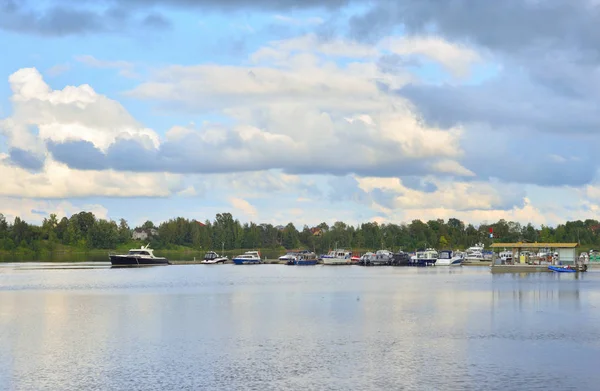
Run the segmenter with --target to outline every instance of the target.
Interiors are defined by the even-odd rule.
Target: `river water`
[[[592,271],[584,274],[491,274],[486,267],[381,268],[271,265],[247,266],[223,265],[189,265],[117,270],[97,264],[0,264],[0,390],[438,390],[571,390],[597,390],[600,379],[600,273]]]

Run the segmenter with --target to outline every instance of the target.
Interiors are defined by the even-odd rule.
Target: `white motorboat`
[[[438,252],[438,258],[435,264],[437,266],[461,266],[464,258],[464,254],[460,252],[454,252],[451,250],[443,250]]]
[[[484,250],[484,245],[481,243],[479,243],[474,246],[470,247],[466,250],[465,259],[465,261],[470,262],[475,262],[488,261],[490,257],[486,257]]]
[[[225,256],[221,256],[215,252],[213,251],[208,251],[204,256],[204,260],[200,262],[203,264],[222,264],[228,261],[228,258]]]
[[[421,251],[416,252],[415,256],[411,257],[412,264],[423,265],[433,265],[437,263],[438,257],[438,253],[435,249],[431,248],[426,249]]]
[[[343,249],[338,249],[331,251],[326,255],[322,257],[323,265],[348,265],[352,264],[351,258],[352,254],[351,252]]]
[[[297,259],[298,257],[298,253],[294,252],[289,252],[284,255],[279,257],[278,259],[281,261],[293,261]]]
[[[236,256],[237,257],[233,258],[233,262],[237,265],[254,264],[259,264],[263,263],[261,259],[260,254],[258,251],[248,251],[244,253],[244,254]]]

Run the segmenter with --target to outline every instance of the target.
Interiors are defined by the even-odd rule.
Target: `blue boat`
[[[308,253],[299,253],[292,262],[287,264],[292,264],[298,266],[316,265],[318,261],[315,254],[311,252],[306,252]]]
[[[237,265],[255,264],[259,264],[263,263],[260,257],[260,253],[257,251],[248,251],[243,254],[235,257],[234,259],[233,257],[233,262]]]
[[[316,265],[318,261],[316,260],[318,259],[300,259],[294,261],[294,265]]]
[[[571,268],[568,266],[554,266],[550,265],[549,267],[548,265],[548,269],[555,272],[560,272],[575,273],[576,271],[576,270]]]

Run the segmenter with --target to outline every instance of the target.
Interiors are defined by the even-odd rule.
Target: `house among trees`
[[[322,234],[322,232],[321,228],[317,227],[314,227],[310,229],[312,235],[315,236],[319,236],[319,238]]]
[[[137,228],[133,231],[132,235],[132,239],[135,240],[145,240],[153,236],[158,236],[158,230],[154,228]]]

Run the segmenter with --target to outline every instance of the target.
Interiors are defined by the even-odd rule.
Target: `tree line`
[[[577,242],[585,246],[600,246],[600,223],[596,220],[570,221],[555,227],[543,226],[536,228],[532,224],[522,225],[516,222],[501,220],[492,224],[481,224],[477,226],[465,223],[455,218],[424,221],[418,220],[402,224],[379,224],[375,222],[363,223],[357,226],[349,225],[343,222],[336,222],[331,226],[324,222],[314,227],[305,226],[299,229],[292,223],[282,226],[275,226],[271,224],[241,223],[229,213],[218,213],[213,221],[201,221],[179,217],[161,223],[157,226],[149,220],[135,230],[148,233],[147,241],[154,249],[174,249],[189,248],[198,250],[271,249],[308,249],[321,253],[337,247],[351,249],[384,249],[410,251],[425,247],[464,249],[480,242],[488,246],[493,242]],[[114,221],[97,218],[93,213],[84,211],[60,219],[53,214],[43,220],[41,225],[29,224],[17,216],[11,223],[0,212],[0,250],[15,251],[21,248],[35,251],[56,249],[59,245],[70,246],[80,249],[116,249],[119,245],[132,244],[133,230],[125,219]],[[494,237],[490,238],[490,228]]]

